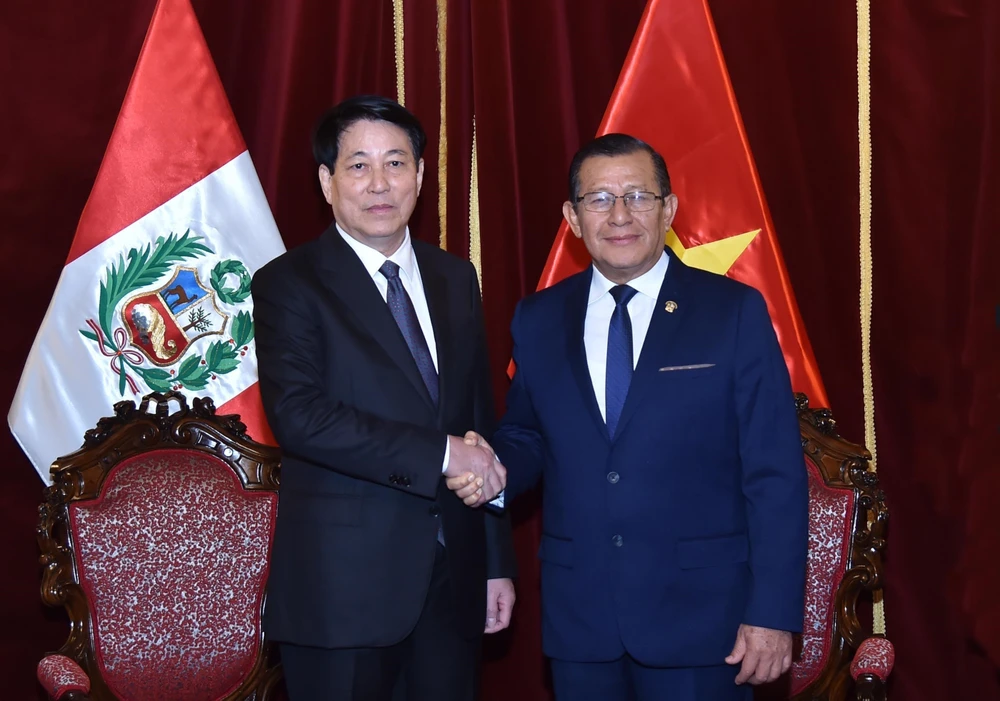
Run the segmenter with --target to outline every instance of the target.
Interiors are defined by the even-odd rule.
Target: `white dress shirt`
[[[616,284],[605,277],[597,268],[593,266],[593,273],[584,326],[584,343],[591,380],[602,417],[606,419],[606,382],[607,348],[610,321],[616,305],[610,291]],[[632,327],[633,345],[633,370],[637,364],[669,263],[669,258],[664,251],[652,269],[627,284],[637,290],[627,305]],[[501,492],[494,504],[502,508],[504,493]]]
[[[608,337],[610,321],[616,305],[610,290],[617,285],[606,277],[594,266],[585,321],[584,340],[588,365],[593,387],[601,414],[606,419],[606,382]],[[627,310],[631,320],[633,347],[633,370],[637,365],[648,329],[667,270],[669,258],[664,251],[652,269],[626,284],[638,291],[627,304]]]
[[[390,260],[400,266],[400,279],[413,305],[422,332],[425,338],[435,369],[439,372],[434,331],[418,264],[413,249],[408,226],[403,241],[397,250],[387,258],[384,254],[350,236],[337,223],[337,231],[358,256],[366,270],[372,278],[383,299],[387,302],[388,280],[379,270],[386,260]],[[446,438],[446,449],[442,471],[447,471],[450,455],[450,443]]]
[[[341,236],[356,253],[378,289],[383,299],[387,301],[388,281],[379,270],[387,259],[397,264],[400,268],[400,279],[413,305],[421,329],[425,338],[435,369],[439,372],[434,332],[419,269],[412,245],[408,228],[405,233],[404,240],[396,251],[387,258],[379,251],[355,239],[345,232],[338,224],[337,229]]]

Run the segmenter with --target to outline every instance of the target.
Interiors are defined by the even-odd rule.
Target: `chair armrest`
[[[89,699],[90,681],[88,676],[76,661],[64,655],[55,654],[47,656],[40,661],[37,668],[37,678],[49,696],[56,701],[85,701]]]
[[[875,636],[864,640],[858,649],[850,665],[850,672],[856,683],[855,689],[857,701],[884,701],[886,697],[885,682],[892,670],[894,663],[894,648],[891,642],[882,636]]]

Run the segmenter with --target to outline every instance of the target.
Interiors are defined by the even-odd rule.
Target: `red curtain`
[[[1000,610],[994,593],[1000,584],[1000,531],[995,524],[1000,480],[994,448],[999,413],[998,333],[1000,213],[990,196],[1000,190],[1000,82],[1000,6],[975,0],[889,0],[873,4],[874,213],[875,299],[872,354],[876,395],[879,469],[892,514],[886,584],[889,631],[898,652],[893,699],[999,698]],[[502,397],[510,348],[507,326],[518,298],[534,289],[558,225],[569,157],[596,130],[644,5],[643,0],[537,0],[533,2],[448,0],[448,249],[468,255],[468,171],[474,113],[478,146],[484,294],[498,394]],[[853,3],[711,0],[712,11],[794,288],[843,435],[863,440],[858,302],[858,231],[855,7]],[[6,409],[59,272],[109,136],[152,10],[153,0],[118,0],[70,5],[44,0],[0,6],[3,156],[0,160],[0,274],[9,292],[0,362],[0,408]],[[285,243],[290,247],[316,236],[330,217],[317,189],[308,133],[317,114],[342,97],[364,90],[396,95],[390,0],[193,0]],[[8,671],[6,698],[36,698],[33,668],[44,651],[56,649],[67,634],[63,615],[41,606],[34,528],[42,486],[9,434],[0,431],[0,459],[6,466],[0,500],[4,577],[0,585],[0,654]],[[489,642],[485,701],[547,699],[538,630],[535,505],[521,502],[516,509],[523,580],[513,630]],[[427,175],[413,230],[421,239],[437,241],[439,102],[434,0],[406,0],[406,99],[428,129]]]

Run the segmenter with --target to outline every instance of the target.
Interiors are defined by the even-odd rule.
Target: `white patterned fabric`
[[[854,506],[854,493],[852,489],[828,487],[816,465],[808,457],[805,462],[809,481],[808,555],[804,622],[801,657],[793,662],[791,669],[791,695],[799,693],[820,675],[829,654],[835,610],[835,596],[845,573],[851,541],[851,523]]]
[[[70,691],[90,692],[90,681],[87,675],[79,665],[72,659],[66,656],[57,654],[47,656],[40,661],[37,668],[37,676],[38,680],[50,697],[57,700]]]
[[[213,700],[232,692],[249,673],[259,652],[260,615],[277,500],[274,492],[245,492],[231,466],[212,456],[186,449],[163,449],[125,460],[110,471],[99,499],[69,505],[79,578],[91,605],[97,659],[104,681],[120,699],[139,701]]]

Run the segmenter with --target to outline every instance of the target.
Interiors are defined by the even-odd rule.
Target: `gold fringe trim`
[[[395,52],[397,102],[401,105],[405,106],[405,65],[404,42],[404,5],[403,0],[393,0],[393,21]]]
[[[439,62],[440,110],[438,151],[438,206],[439,228],[439,247],[447,251],[447,121],[446,116],[447,94],[447,4],[448,0],[437,0],[437,49]]]
[[[482,264],[478,173],[477,139],[475,115],[473,115],[470,184],[469,219],[469,231],[470,235],[469,246],[469,258],[475,269],[479,280],[480,289],[482,292]]]
[[[871,0],[857,0],[858,90],[860,229],[860,316],[862,344],[861,352],[863,383],[865,443],[871,454],[870,471],[877,471],[874,395],[871,361],[871,322],[873,306],[872,195],[871,80],[870,54],[871,46]],[[886,629],[883,595],[882,589],[874,592],[873,631],[876,635],[885,635]]]

